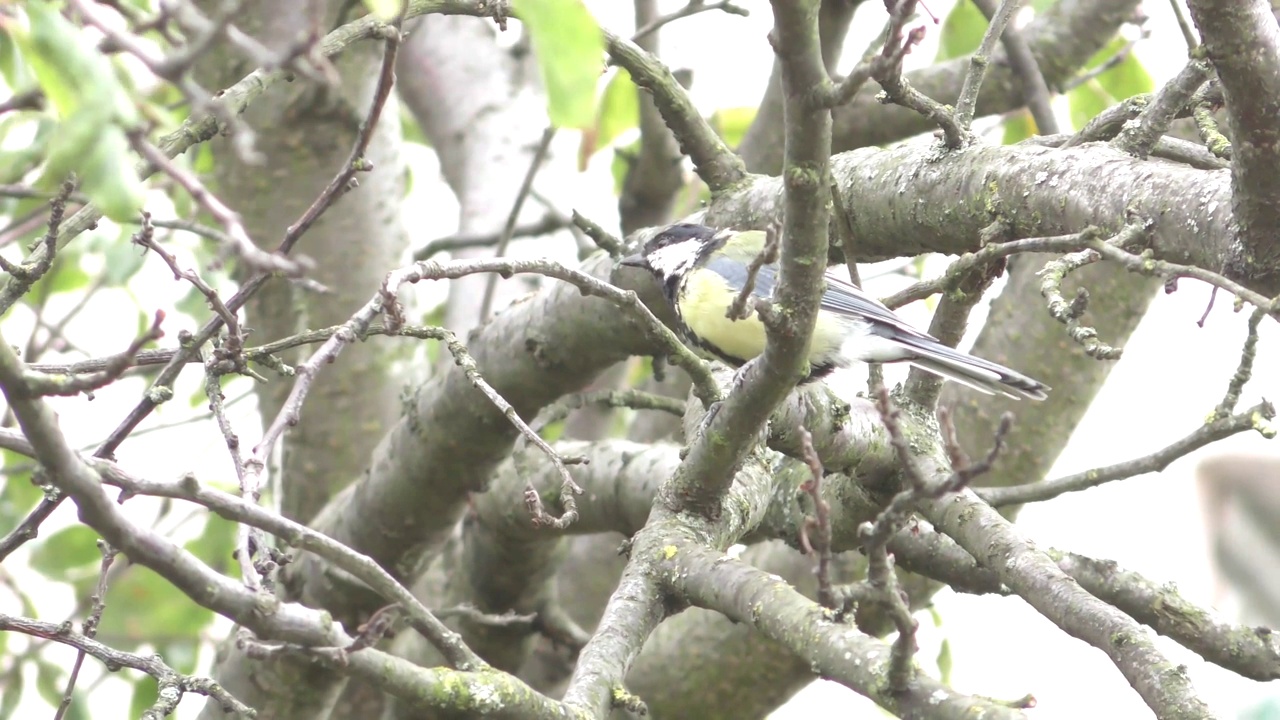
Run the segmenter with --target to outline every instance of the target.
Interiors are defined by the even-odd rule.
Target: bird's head
[[[686,274],[722,241],[727,231],[721,231],[702,225],[681,223],[669,226],[661,230],[646,242],[641,252],[624,258],[619,262],[623,265],[645,268],[665,284]]]

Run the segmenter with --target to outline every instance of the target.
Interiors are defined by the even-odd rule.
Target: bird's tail
[[[988,394],[999,394],[1015,399],[1045,400],[1050,388],[1042,383],[996,363],[963,353],[929,338],[900,337],[897,339],[913,353],[906,361],[924,370]]]

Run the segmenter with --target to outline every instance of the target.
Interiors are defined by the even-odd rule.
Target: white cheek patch
[[[696,262],[699,246],[697,242],[684,242],[667,246],[654,251],[648,257],[649,265],[664,276],[669,277],[682,274]]]

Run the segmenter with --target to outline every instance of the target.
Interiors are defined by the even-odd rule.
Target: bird
[[[677,332],[686,343],[737,368],[764,352],[766,341],[765,325],[754,310],[743,319],[731,318],[729,311],[751,276],[751,265],[766,248],[767,236],[763,231],[720,229],[692,223],[678,223],[664,227],[651,237],[638,253],[622,258],[621,265],[646,269],[661,283],[664,296],[678,318]],[[827,271],[817,319],[808,352],[808,374],[801,382],[816,380],[855,362],[872,363],[904,362],[987,394],[997,394],[1016,399],[1046,400],[1049,386],[1001,365],[960,351],[915,328],[857,286]],[[755,274],[752,296],[769,299],[778,280],[778,264],[762,263]]]

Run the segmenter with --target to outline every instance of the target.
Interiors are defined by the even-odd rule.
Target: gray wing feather
[[[827,273],[826,286],[820,305],[823,310],[862,320],[868,324],[871,332],[896,344],[911,353],[905,359],[925,369],[986,392],[996,392],[1010,396],[1042,400],[1050,388],[1035,380],[996,363],[964,353],[941,343],[934,337],[907,324],[884,305],[848,281]],[[748,278],[748,265],[723,257],[712,257],[705,267],[721,275],[734,290],[741,290]],[[777,264],[762,266],[756,276],[752,295],[769,299],[777,283]]]
[[[842,315],[866,319],[883,336],[892,337],[900,333],[915,338],[934,340],[932,337],[908,325],[888,308],[851,283],[829,273],[826,277],[826,287],[820,305],[822,309]],[[721,257],[712,257],[704,267],[722,276],[734,290],[740,290],[745,285],[748,275],[748,266],[732,259]],[[761,298],[770,298],[777,283],[778,268],[775,263],[761,267],[757,274],[752,295]]]

